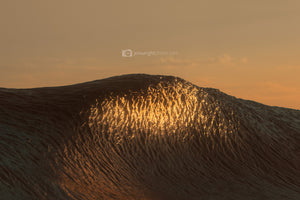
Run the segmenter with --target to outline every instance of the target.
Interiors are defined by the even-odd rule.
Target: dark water
[[[251,101],[242,100],[225,94],[215,89],[197,87],[179,78],[168,76],[127,75],[85,83],[62,87],[23,89],[0,89],[0,199],[145,199],[150,200],[181,199],[300,199],[300,110],[268,106]]]

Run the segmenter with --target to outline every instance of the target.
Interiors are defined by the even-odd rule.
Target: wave
[[[235,98],[215,89],[198,87],[178,77],[138,74],[120,76],[69,86],[26,89],[12,89],[0,88],[0,196],[5,199],[171,199],[300,199],[300,110],[268,106],[252,101]]]

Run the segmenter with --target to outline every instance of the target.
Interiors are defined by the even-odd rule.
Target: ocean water
[[[0,199],[141,199],[154,200],[185,199],[300,199],[300,111],[286,108],[273,107],[227,95],[216,89],[198,87],[178,77],[138,74],[121,76],[68,86],[25,89],[12,89],[0,88]]]

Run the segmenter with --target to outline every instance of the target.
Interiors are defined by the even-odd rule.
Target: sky
[[[140,0],[115,1],[93,0],[53,0],[49,1],[33,0],[0,0],[0,87],[17,88],[27,88],[66,85],[100,79],[122,74],[141,73],[179,76],[201,87],[208,87],[217,88],[226,93],[240,98],[253,100],[268,105],[300,109],[300,0],[253,0],[249,1],[233,0],[189,0],[185,1],[177,0],[154,0],[150,1]]]

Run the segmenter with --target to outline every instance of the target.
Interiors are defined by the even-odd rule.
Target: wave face
[[[10,89],[0,88],[0,196],[6,199],[130,199],[160,200],[177,199],[284,199],[300,199],[300,110],[268,106],[251,101],[239,99],[225,94],[215,89],[198,87],[182,79],[170,76],[156,76],[137,74],[120,76],[81,84],[60,87],[25,89]]]

